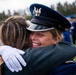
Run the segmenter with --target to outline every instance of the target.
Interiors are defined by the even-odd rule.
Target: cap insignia
[[[39,9],[34,6],[33,14],[36,16],[40,16],[41,12],[41,9],[43,8],[39,8]]]

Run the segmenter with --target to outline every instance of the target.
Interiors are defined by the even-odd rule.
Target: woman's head
[[[55,44],[62,40],[63,37],[61,31],[62,33],[65,29],[66,28],[70,28],[71,26],[70,22],[62,15],[56,11],[44,5],[40,4],[35,4],[35,3],[30,6],[30,11],[33,17],[32,16],[31,23],[28,24],[30,24],[27,29],[33,33],[30,35],[30,36],[32,40],[33,46],[34,47],[39,47],[46,46],[51,44]],[[32,23],[34,24],[31,24]]]
[[[12,16],[7,19],[5,21],[2,25],[1,27],[1,31],[0,36],[1,40],[4,45],[8,45],[21,49],[25,49],[29,47],[30,45],[29,32],[28,30],[28,33],[26,29],[27,25],[25,18],[21,16]]]
[[[52,30],[43,31],[39,31],[31,32],[30,39],[31,37],[32,43],[32,47],[36,48],[34,47],[38,48],[36,47],[42,47],[50,45],[56,44],[60,41],[62,40],[62,33],[56,29],[52,29]]]

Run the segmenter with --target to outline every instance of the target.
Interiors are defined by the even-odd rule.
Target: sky
[[[6,13],[9,9],[12,13],[12,11],[22,9],[22,10],[28,7],[33,3],[38,3],[43,4],[50,7],[50,5],[55,5],[60,2],[61,4],[62,2],[62,4],[66,2],[71,3],[76,1],[74,0],[0,0],[0,12],[5,11]]]

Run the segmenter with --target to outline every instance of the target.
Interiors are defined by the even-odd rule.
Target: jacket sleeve
[[[27,66],[22,68],[24,69],[23,70],[19,72],[15,72],[13,73],[10,71],[6,69],[8,69],[5,64],[4,67],[3,73],[5,73],[2,75],[47,75],[48,74],[54,69],[58,66],[66,61],[71,59],[75,57],[73,56],[76,56],[76,47],[73,45],[68,43],[64,43],[62,42],[60,43],[59,43],[55,45],[44,47],[39,48],[31,49],[26,50],[24,55],[23,56],[24,60],[27,62]]]
[[[58,44],[46,47],[39,48],[35,49],[37,48],[33,49],[27,50],[27,52],[25,52],[24,56],[23,56],[25,60],[27,63],[28,67],[29,67],[32,74],[35,75],[47,75],[48,74],[54,69],[58,66],[66,61],[71,59],[75,57],[76,55],[76,47],[73,45],[69,43],[61,42],[59,43]]]

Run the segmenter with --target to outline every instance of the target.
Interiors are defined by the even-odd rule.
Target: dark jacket
[[[22,68],[24,69],[23,70],[19,72],[12,72],[7,68],[5,64],[3,66],[2,71],[2,75],[47,75],[58,66],[66,61],[72,59],[75,55],[76,57],[76,47],[73,45],[69,43],[65,43],[61,42],[55,45],[44,47],[32,49],[31,48],[25,51],[25,54],[23,56],[24,60],[27,62],[27,66]]]
[[[59,66],[50,73],[49,75],[76,75],[76,63],[66,63],[64,64],[63,64]]]

